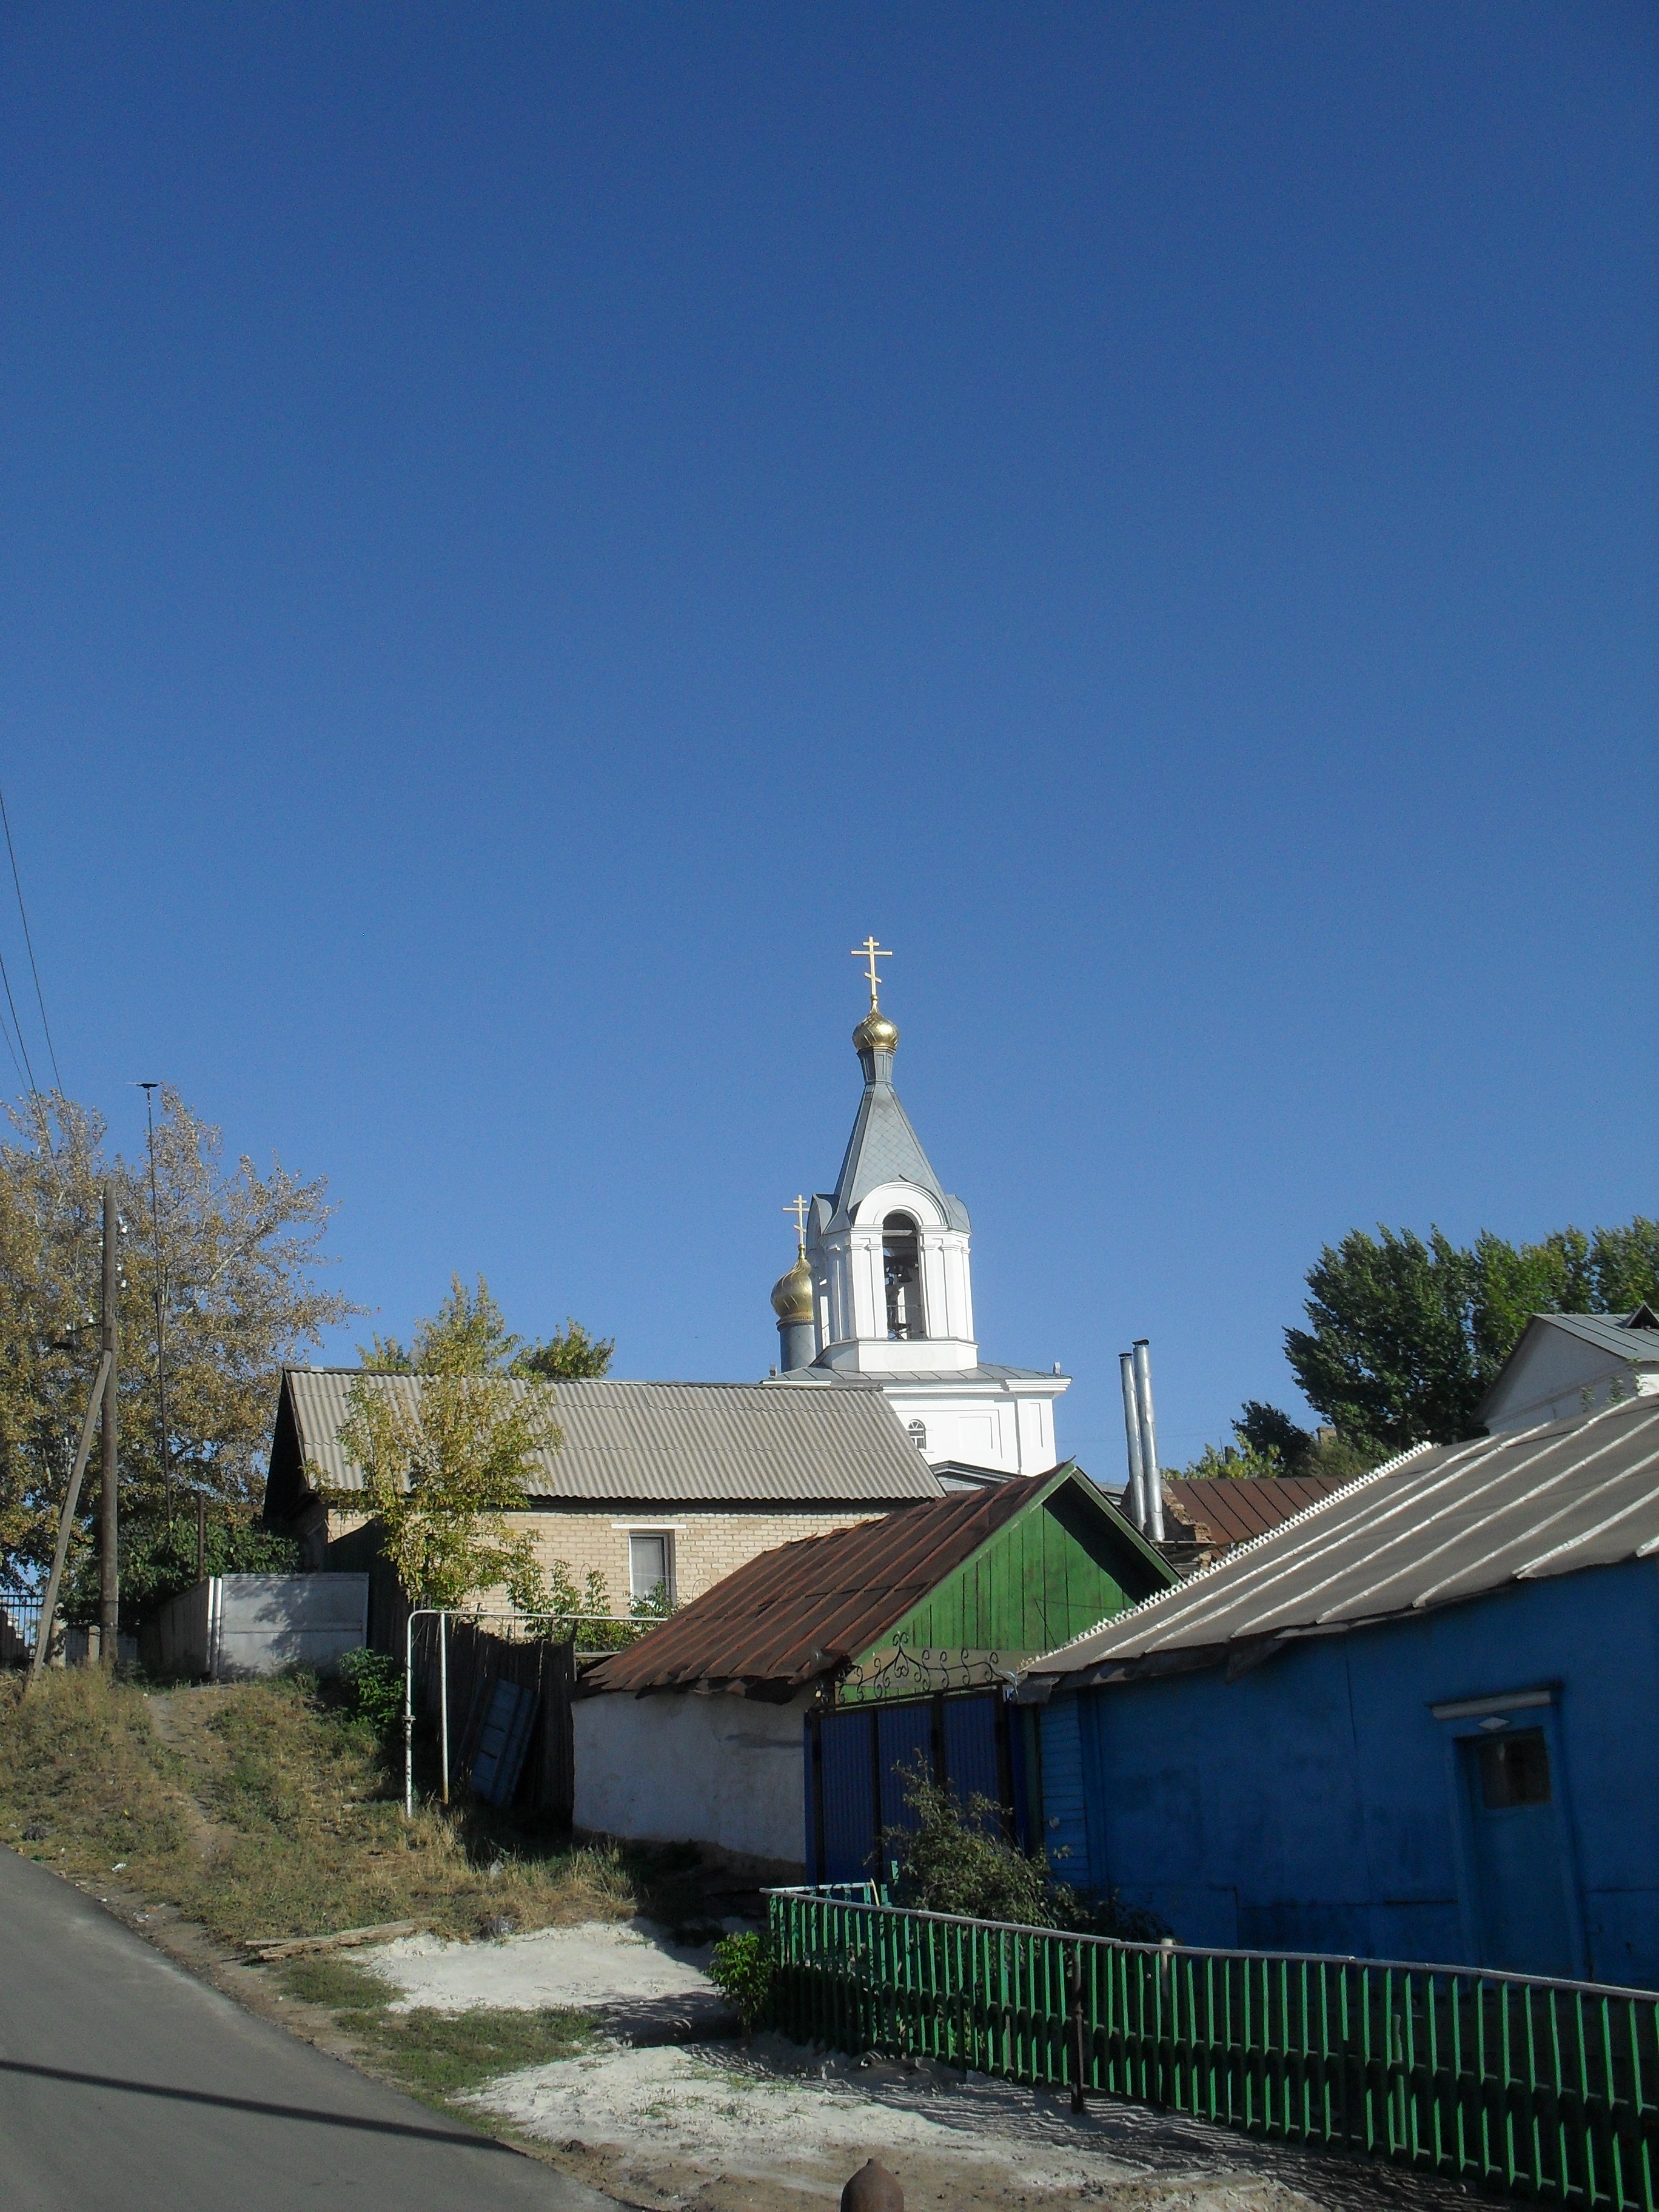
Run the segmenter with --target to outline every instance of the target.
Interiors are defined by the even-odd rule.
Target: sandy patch
[[[669,1945],[649,1923],[589,1923],[572,1928],[551,1928],[497,1941],[462,1942],[425,1935],[403,1938],[356,1956],[356,1962],[393,1984],[400,1993],[390,2008],[395,2012],[422,2007],[452,2014],[476,2008],[595,2008],[680,1998],[718,1999],[704,1970],[710,1952]]]
[[[479,2091],[473,2101],[544,2141],[609,2146],[624,2152],[627,2172],[650,2186],[666,2168],[684,2166],[834,2193],[864,2158],[878,2154],[890,2166],[936,2169],[940,2161],[993,2170],[1000,2183],[1045,2192],[1145,2178],[1146,2164],[1122,2154],[1097,2120],[1073,2121],[1054,2100],[977,2077],[966,2079],[929,2069],[912,2075],[897,2068],[807,2055],[775,2039],[763,2038],[750,2047],[712,2045],[617,2051],[526,2070]]]

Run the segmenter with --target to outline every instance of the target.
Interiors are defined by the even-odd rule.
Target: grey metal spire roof
[[[890,1083],[874,1077],[867,1080],[834,1193],[836,1212],[850,1212],[868,1192],[888,1182],[902,1181],[922,1187],[943,1206],[945,1195]]]
[[[902,1181],[921,1188],[936,1200],[951,1227],[967,1232],[970,1223],[960,1200],[945,1193],[923,1150],[891,1082],[892,1054],[863,1049],[860,1054],[866,1075],[865,1087],[830,1206],[832,1218],[849,1218],[865,1195],[884,1184]]]

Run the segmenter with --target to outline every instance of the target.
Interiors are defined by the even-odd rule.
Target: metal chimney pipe
[[[1120,1359],[1129,1473],[1129,1483],[1127,1498],[1128,1515],[1136,1526],[1145,1528],[1146,1498],[1143,1474],[1139,1407],[1133,1353],[1121,1353]]]
[[[1148,1514],[1142,1524],[1143,1532],[1155,1543],[1162,1543],[1164,1534],[1161,1481],[1157,1455],[1148,1340],[1137,1340],[1133,1350],[1133,1375],[1139,1427],[1143,1481]]]

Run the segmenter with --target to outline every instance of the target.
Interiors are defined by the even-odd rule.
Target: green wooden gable
[[[838,1687],[838,1703],[857,1703],[988,1683],[1032,1657],[1047,1653],[1179,1580],[1163,1557],[1073,1463],[1063,1464],[1020,1511],[953,1569],[891,1631],[860,1656]]]

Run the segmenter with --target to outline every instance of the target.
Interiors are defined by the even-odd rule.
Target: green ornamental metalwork
[[[1346,2149],[1445,2174],[1490,2191],[1610,2212],[1655,2212],[1656,2139],[1659,2139],[1659,1994],[1441,1966],[1147,1945],[905,1911],[872,1900],[869,1888],[770,1894],[775,2025],[796,2039],[846,2051],[910,2054],[1023,2082],[1107,2094],[1292,2142]]]

